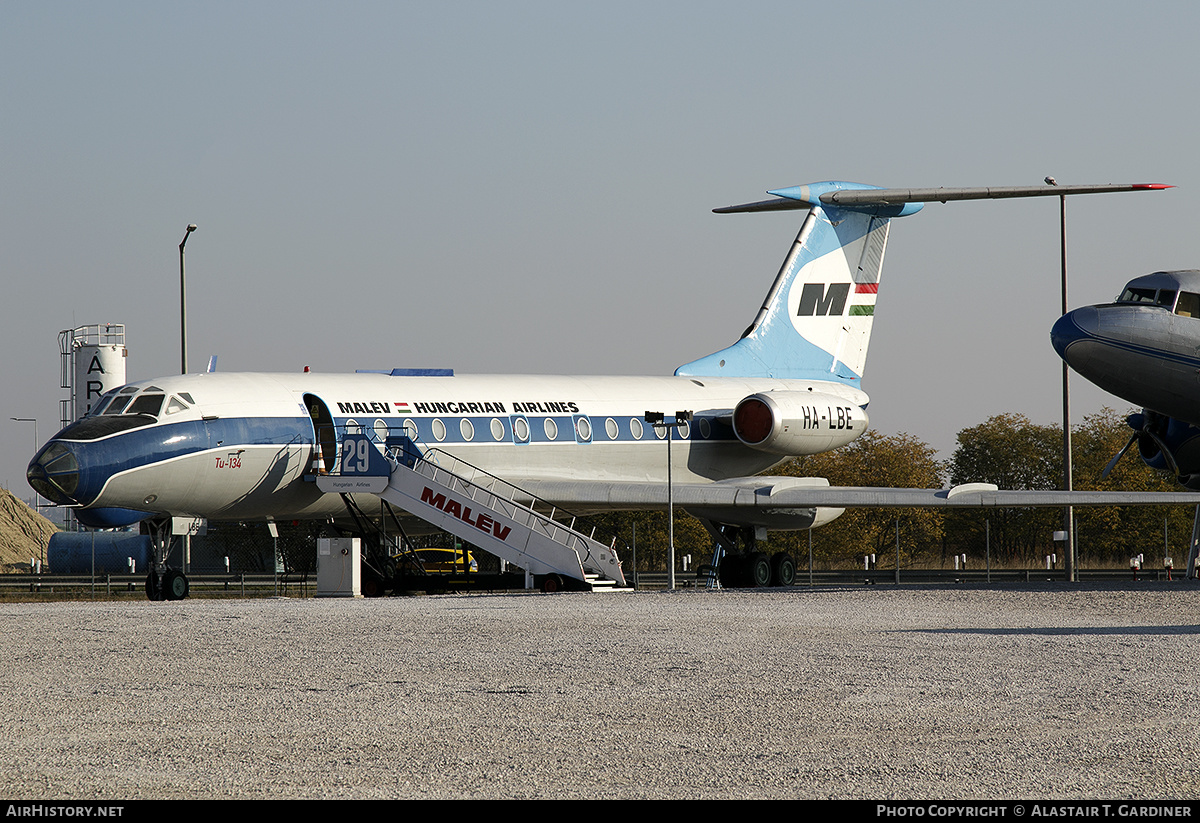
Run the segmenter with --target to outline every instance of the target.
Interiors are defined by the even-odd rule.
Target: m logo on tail
[[[797,316],[827,316],[831,315],[840,316],[844,311],[851,284],[847,283],[832,283],[826,291],[824,283],[804,283],[798,307]]]

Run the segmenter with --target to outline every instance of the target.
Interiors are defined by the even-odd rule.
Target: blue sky
[[[1200,75],[1192,63],[1200,6],[1188,2],[830,3],[783,2],[715,3],[390,2],[103,3],[10,1],[0,4],[0,251],[5,297],[0,304],[5,390],[0,429],[0,484],[28,499],[24,475],[34,434],[8,417],[37,417],[42,441],[58,429],[58,331],[90,323],[125,323],[131,381],[178,371],[178,244],[188,222],[200,226],[187,245],[190,366],[196,371],[215,353],[222,371],[452,366],[457,372],[659,374],[730,344],[753,317],[798,227],[797,214],[712,215],[711,208],[763,198],[765,190],[832,178],[903,187],[1038,183],[1167,182],[1180,187],[1166,192],[1077,198],[1068,202],[1071,305],[1107,301],[1134,275],[1160,269],[1200,267],[1193,223],[1200,200],[1200,169],[1195,159]],[[1049,200],[933,205],[893,225],[866,375],[875,429],[916,434],[950,456],[957,431],[1001,412],[1021,412],[1042,423],[1061,418],[1060,366],[1047,335],[1059,312],[1058,203]],[[1075,418],[1119,402],[1075,379]]]

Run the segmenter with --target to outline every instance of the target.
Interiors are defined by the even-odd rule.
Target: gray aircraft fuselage
[[[1200,270],[1159,271],[1130,281],[1115,302],[1076,309],[1062,316],[1051,329],[1051,344],[1070,367],[1091,382],[1122,399],[1142,407],[1142,412],[1129,415],[1127,422],[1134,432],[1128,445],[1105,467],[1105,477],[1119,458],[1135,442],[1142,459],[1153,468],[1171,472],[1185,487],[1200,491]]]
[[[1065,362],[1075,371],[1098,386],[1124,400],[1182,422],[1200,426],[1200,270],[1160,271],[1131,280],[1116,302],[1074,309],[1061,317],[1051,329],[1051,343]]]

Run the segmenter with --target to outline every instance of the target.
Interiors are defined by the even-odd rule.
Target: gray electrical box
[[[361,597],[361,582],[360,569],[361,547],[359,538],[319,538],[317,546],[317,597]]]

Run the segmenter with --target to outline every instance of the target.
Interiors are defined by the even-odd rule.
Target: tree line
[[[871,430],[841,450],[787,460],[766,474],[827,478],[831,485],[940,488],[971,482],[993,483],[1003,490],[1061,490],[1063,481],[1062,426],[1035,424],[1022,414],[1005,413],[958,432],[956,449],[948,460],[939,460],[935,448],[909,434],[886,435]],[[895,562],[898,533],[901,566],[953,567],[953,557],[967,555],[969,565],[982,566],[986,552],[994,566],[1039,568],[1054,553],[1062,567],[1063,544],[1053,540],[1054,532],[1063,528],[1063,509],[849,509],[829,525],[810,531],[814,561],[821,569],[861,567],[865,555],[875,554],[890,568]],[[1144,553],[1147,564],[1160,563],[1164,554],[1172,555],[1181,569],[1186,559],[1195,510],[1179,506],[1131,506],[1074,509],[1077,557],[1080,568],[1127,564],[1132,556]],[[1073,487],[1077,490],[1179,491],[1173,477],[1147,467],[1133,452],[1121,459],[1106,479],[1100,478],[1106,464],[1123,448],[1131,433],[1122,414],[1106,408],[1072,428]],[[627,542],[636,537],[637,567],[641,572],[665,570],[667,553],[667,518],[661,512],[626,512],[603,516],[603,525]],[[691,554],[693,566],[710,561],[712,541],[701,523],[677,509],[675,526],[676,558]],[[802,568],[807,564],[810,533],[772,532],[763,551],[790,551]]]

